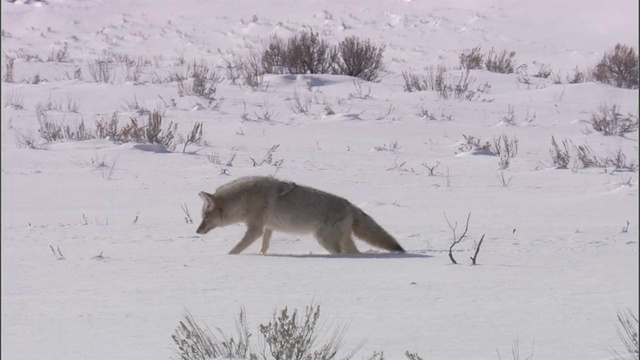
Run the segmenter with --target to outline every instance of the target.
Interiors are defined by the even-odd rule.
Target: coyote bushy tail
[[[395,240],[395,238],[386,231],[367,214],[361,209],[354,205],[353,217],[354,216],[352,231],[357,237],[374,246],[390,251],[405,252],[401,245]]]

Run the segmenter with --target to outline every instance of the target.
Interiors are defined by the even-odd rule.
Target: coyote
[[[262,235],[262,245],[259,253],[267,254],[271,235],[274,230],[292,233],[313,233],[321,245],[331,253],[355,253],[359,252],[352,238],[351,233],[372,245],[389,251],[404,252],[400,244],[368,215],[360,209],[343,198],[323,191],[270,177],[251,176],[237,179],[218,188],[214,194],[203,192],[198,193],[204,201],[202,213],[202,221],[197,230],[197,234],[205,234],[214,228],[242,222],[248,226],[241,241],[231,249],[230,254],[239,254]]]

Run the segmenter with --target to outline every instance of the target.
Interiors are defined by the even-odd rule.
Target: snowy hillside
[[[164,359],[176,357],[171,337],[187,309],[199,321],[234,333],[234,318],[244,306],[253,332],[279,308],[320,304],[325,325],[346,324],[345,350],[364,342],[355,359],[367,358],[375,351],[384,351],[386,359],[403,359],[407,350],[428,359],[512,359],[512,348],[517,338],[522,358],[547,359],[610,359],[625,352],[617,332],[617,312],[631,309],[638,315],[638,129],[615,136],[593,130],[592,119],[607,108],[638,123],[638,91],[591,81],[571,81],[588,73],[618,42],[638,49],[638,1],[504,1],[386,0],[341,2],[324,0],[144,1],[2,1],[2,117],[1,121],[2,227],[2,357],[9,359]],[[258,242],[238,256],[226,254],[244,235],[245,225],[218,228],[205,235],[196,234],[202,203],[199,194],[246,175],[272,175],[342,196],[368,213],[406,248],[407,254],[388,254],[356,239],[361,256],[329,255],[312,236],[274,233],[268,255],[258,254]],[[344,75],[316,74],[266,74],[255,87],[235,78],[234,66],[263,50],[273,34],[288,39],[303,30],[316,32],[333,45],[352,35],[383,47],[386,71],[378,83]],[[436,91],[405,91],[408,74],[424,80],[441,66],[445,82],[456,85],[466,72],[460,67],[460,53],[475,48],[513,52],[518,71],[506,74],[480,69],[470,70],[468,99],[444,96]],[[109,137],[75,140],[82,123],[87,133],[95,133],[97,124],[144,122],[154,113],[161,115],[164,129],[176,126],[170,146],[117,141]],[[41,134],[46,122],[76,135],[49,142]],[[209,71],[203,94],[194,91],[193,66]],[[452,225],[460,236],[470,213],[468,234],[452,251],[459,264],[451,264]],[[564,170],[554,162],[553,140],[572,157]],[[502,160],[495,146],[516,144],[517,152]],[[201,125],[202,139],[184,145],[191,130]],[[581,148],[599,164],[587,168],[578,156]],[[484,235],[476,266],[469,260]]]

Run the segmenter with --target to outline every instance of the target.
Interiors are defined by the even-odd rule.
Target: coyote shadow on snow
[[[325,258],[332,259],[336,258],[343,259],[391,259],[414,258],[429,258],[434,256],[422,253],[413,253],[409,252],[401,253],[366,253],[350,254],[276,254],[254,254],[257,256],[280,257],[303,258]]]

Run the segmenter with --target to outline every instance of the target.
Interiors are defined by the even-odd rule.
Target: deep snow
[[[476,47],[514,50],[531,75],[544,63],[564,79],[578,69],[590,68],[617,43],[638,45],[638,2],[629,0],[612,3],[596,1],[443,1],[204,1],[156,2],[53,0],[2,2],[3,77],[8,56],[15,56],[15,83],[2,82],[2,356],[11,359],[153,359],[174,357],[171,336],[187,308],[199,321],[233,332],[233,320],[243,305],[255,335],[277,307],[302,308],[312,302],[320,304],[326,325],[347,324],[346,349],[365,341],[357,359],[382,350],[389,359],[402,358],[406,349],[429,359],[488,359],[511,358],[511,347],[517,338],[523,359],[533,350],[535,359],[607,359],[622,348],[616,330],[616,311],[638,308],[638,173],[599,168],[555,170],[550,159],[551,137],[589,145],[598,156],[607,157],[622,149],[630,161],[638,162],[638,130],[624,137],[585,132],[590,118],[603,102],[619,105],[621,112],[638,116],[638,92],[592,82],[573,84],[532,77],[530,86],[517,81],[519,75],[472,71],[476,86],[487,81],[492,87],[476,101],[440,100],[434,92],[404,92],[402,70],[424,75],[428,66],[446,65],[455,78],[460,50]],[[365,254],[356,257],[329,256],[312,237],[275,233],[268,256],[257,255],[257,243],[238,256],[225,255],[244,233],[243,225],[217,229],[203,237],[194,232],[200,219],[200,191],[213,191],[220,185],[243,175],[274,175],[343,196],[367,212],[397,238],[410,253],[402,256],[373,251],[362,240],[355,243]],[[176,82],[155,84],[152,80],[186,68],[179,60],[204,62],[224,75],[224,62],[258,49],[271,33],[287,37],[307,26],[334,43],[354,34],[385,46],[389,72],[379,83],[361,82],[341,75],[267,75],[268,90],[256,91],[223,81],[215,93],[224,99],[217,111],[195,96],[178,97]],[[146,118],[126,106],[135,100],[147,110],[159,109],[185,135],[195,122],[203,122],[205,143],[167,153],[145,145],[98,140],[49,143],[42,149],[18,148],[18,134],[39,136],[35,105],[55,102],[63,108],[47,112],[52,120],[76,125],[81,118],[88,126],[117,112],[123,124],[130,117]],[[137,83],[124,81],[124,69],[116,66],[112,84],[94,83],[87,66],[105,51],[152,60]],[[519,152],[502,175],[509,184],[503,187],[497,157],[460,152],[465,134],[489,141],[503,134],[519,139]],[[469,237],[454,249],[459,265],[451,265],[447,253],[453,237],[443,214],[458,225],[459,235],[470,212]],[[292,112],[294,93],[313,102],[307,115]],[[275,113],[271,121],[242,121],[242,114],[259,115],[266,105]],[[273,161],[283,160],[282,166],[252,166],[276,144]],[[66,44],[69,53],[67,62],[45,61]],[[468,259],[483,233],[485,238],[475,267]],[[513,109],[516,126],[500,122]],[[50,248],[61,250],[65,260],[57,260]],[[43,61],[28,60],[18,54],[38,55]],[[84,79],[73,79],[74,70],[81,67]],[[64,110],[72,102],[80,107],[77,113]],[[194,223],[187,222],[181,206],[186,206]],[[428,110],[437,120],[424,119],[421,110]],[[336,114],[324,115],[329,103]],[[438,164],[432,177],[426,167]],[[42,82],[31,84],[37,73]],[[223,165],[235,155],[232,166]]]

